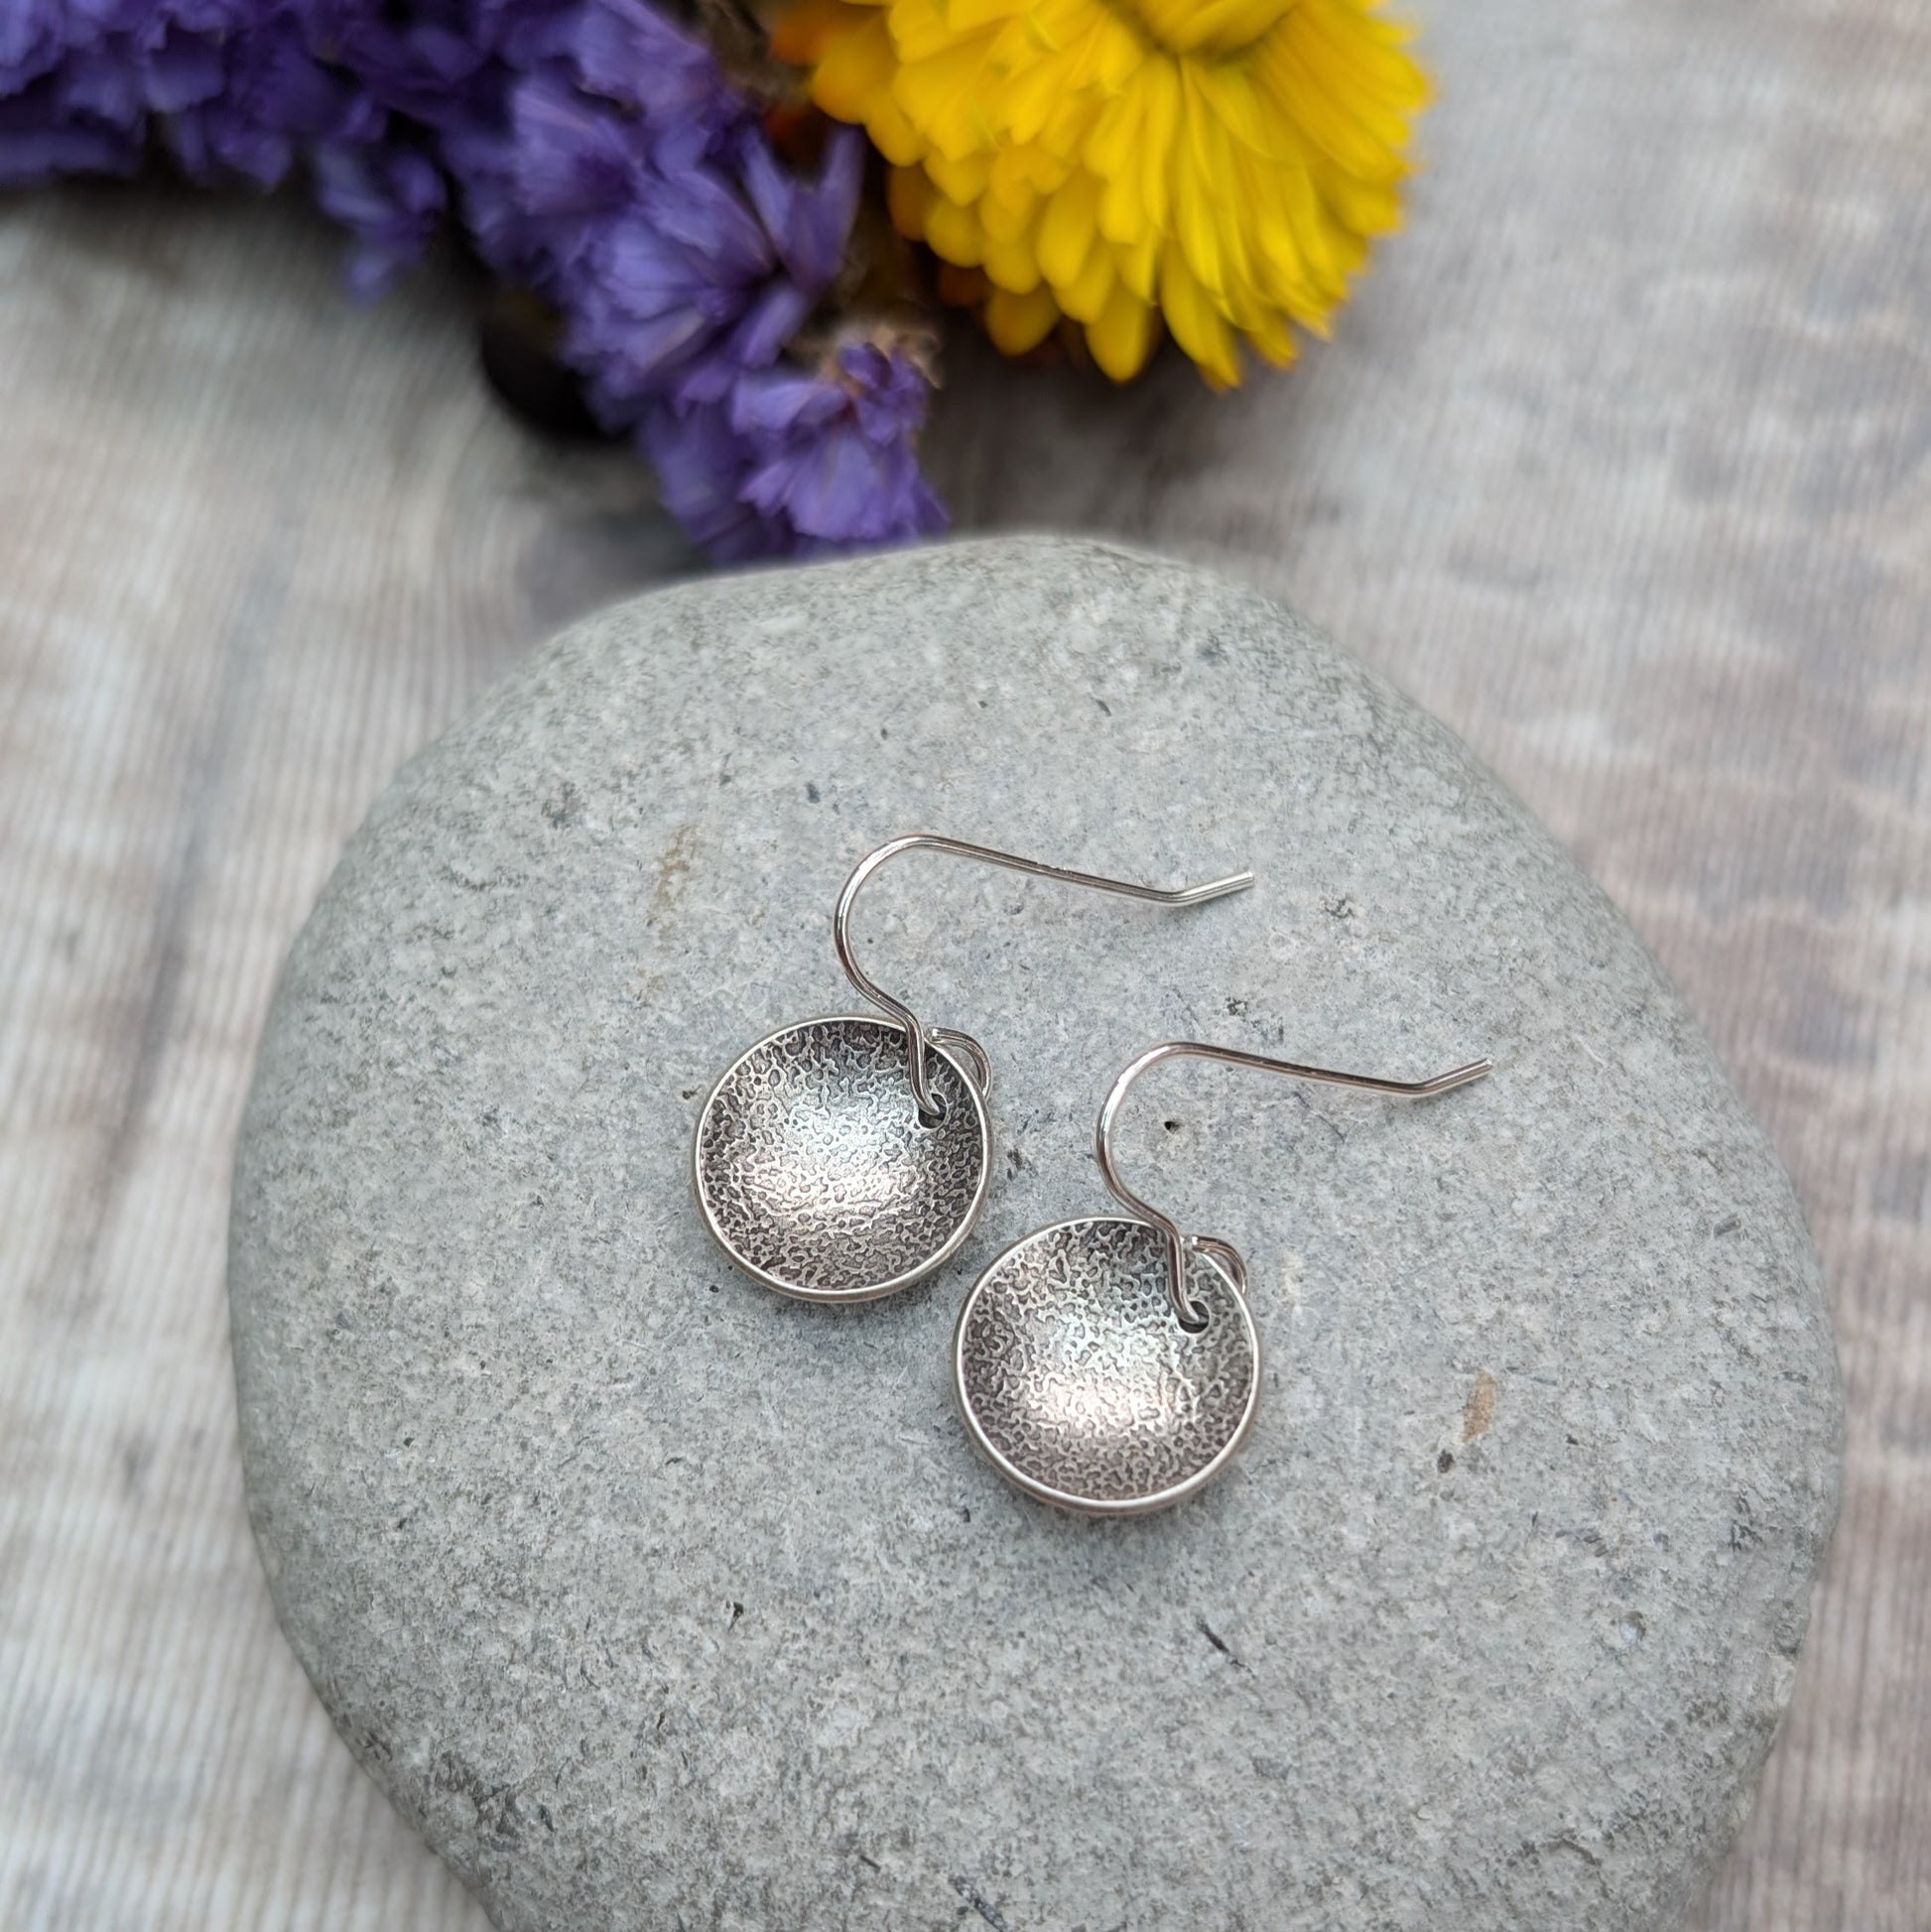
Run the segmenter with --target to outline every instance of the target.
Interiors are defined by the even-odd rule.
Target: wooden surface
[[[966,523],[1102,528],[1200,556],[1286,593],[1459,727],[1579,852],[1681,980],[1791,1165],[1833,1278],[1851,1409],[1844,1514],[1787,1729],[1734,1858],[1695,1923],[1711,1932],[1920,1932],[1931,1923],[1931,10],[1920,0],[1466,1],[1431,32],[1443,88],[1413,221],[1328,350],[1234,404],[1213,404],[1176,368],[1118,400],[961,349],[934,458]],[[68,193],[0,206],[0,1927],[455,1932],[481,1916],[350,1765],[276,1633],[248,1541],[234,1454],[221,1271],[230,1141],[278,958],[375,789],[520,651],[569,616],[679,564],[643,479],[620,456],[544,451],[498,417],[473,376],[463,278],[430,273],[370,315],[339,299],[331,240],[294,212],[144,190]]]

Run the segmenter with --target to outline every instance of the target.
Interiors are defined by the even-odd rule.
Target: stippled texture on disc
[[[1004,541],[679,586],[590,620],[538,654],[395,782],[356,837],[290,959],[263,1045],[236,1167],[230,1284],[247,1498],[281,1621],[350,1746],[509,1932],[1663,1932],[1728,1844],[1787,1697],[1835,1502],[1841,1401],[1817,1264],[1785,1176],[1678,997],[1604,896],[1454,737],[1278,604],[1194,570],[1086,542]],[[1040,1506],[973,1452],[951,1387],[957,1312],[984,1263],[1032,1229],[1106,1209],[1090,1148],[1106,1081],[1149,1043],[1181,1036],[1411,1078],[1491,1053],[1494,1076],[1423,1108],[1176,1062],[1140,1084],[1117,1152],[1150,1199],[1246,1255],[1264,1372],[1257,1419],[1226,1472],[1178,1509],[1112,1522]],[[873,844],[921,829],[1162,885],[1253,868],[1253,892],[1179,913],[910,854],[868,886],[852,935],[866,971],[993,1052],[996,1170],[976,1235],[927,1281],[867,1307],[817,1306],[757,1288],[710,1238],[691,1187],[692,1142],[707,1093],[748,1043],[847,997],[828,933],[838,885]]]
[[[949,1252],[970,1226],[984,1186],[988,1148],[984,1116],[959,1070],[937,1049],[930,1056],[928,1079],[944,1117],[931,1125],[921,1120],[910,1083],[906,1033],[894,1023],[857,1016],[806,1022],[759,1043],[722,1076],[701,1118],[696,1150],[696,1180],[703,1206],[725,1249],[760,1274],[805,1297],[861,1299],[886,1284],[918,1274]]]
[[[1258,1363],[1254,1335],[1243,1308],[1218,1269],[1194,1256],[1189,1266],[1189,1294],[1208,1319],[1203,1332],[1185,1331],[1172,1310],[1167,1256],[1161,1236],[1144,1223],[1098,1217],[1058,1224],[1016,1244],[989,1267],[967,1301],[955,1347],[961,1404],[987,1446],[1031,1481],[1064,1497],[1117,1505],[1163,1495],[1204,1473],[1236,1440],[1250,1412]]]

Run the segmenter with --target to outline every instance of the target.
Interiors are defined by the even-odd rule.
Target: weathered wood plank
[[[345,837],[389,773],[531,640],[615,586],[649,579],[676,556],[639,474],[619,455],[556,463],[498,419],[474,376],[460,281],[434,276],[371,318],[341,302],[332,243],[286,209],[210,206],[169,193],[84,193],[8,210],[0,228],[0,1923],[11,1928],[468,1928],[481,1914],[345,1759],[273,1625],[247,1534],[235,1458],[222,1285],[228,1148],[278,959]]]

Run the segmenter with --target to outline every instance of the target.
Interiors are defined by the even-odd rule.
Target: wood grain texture
[[[1461,729],[1580,853],[1682,982],[1791,1165],[1833,1278],[1851,1408],[1845,1510],[1789,1724],[1733,1861],[1695,1921],[1704,1932],[1922,1932],[1931,1916],[1931,13],[1917,0],[1490,1],[1439,13],[1430,42],[1443,84],[1410,232],[1302,371],[1216,406],[1175,366],[1116,399],[1085,380],[1001,369],[964,340],[932,451],[964,524],[1096,528],[1193,555],[1285,593]],[[543,451],[498,417],[472,372],[469,285],[445,266],[366,315],[339,298],[332,241],[296,211],[147,190],[78,192],[0,205],[0,1925],[13,1932],[479,1929],[480,1912],[393,1817],[336,1743],[273,1626],[240,1507],[222,1291],[227,1163],[251,1054],[281,953],[373,792],[523,648],[578,611],[685,564],[640,475],[616,455]]]

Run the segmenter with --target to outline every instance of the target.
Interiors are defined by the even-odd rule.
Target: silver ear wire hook
[[[1142,1053],[1118,1075],[1100,1110],[1095,1131],[1095,1155],[1104,1183],[1123,1206],[1162,1234],[1166,1246],[1172,1307],[1183,1328],[1196,1334],[1206,1326],[1206,1317],[1186,1292],[1186,1253],[1191,1249],[1204,1250],[1231,1274],[1239,1287],[1245,1264],[1229,1245],[1206,1236],[1186,1236],[1177,1224],[1128,1189],[1119,1177],[1112,1150],[1112,1128],[1128,1092],[1141,1075],[1162,1062],[1181,1057],[1197,1057],[1258,1071],[1408,1099],[1427,1098],[1480,1080],[1493,1070],[1486,1057],[1425,1081],[1409,1083],[1328,1070],[1202,1043],[1168,1042]]]
[[[850,943],[849,920],[858,893],[876,870],[894,856],[913,849],[943,852],[1010,870],[1170,907],[1190,907],[1249,888],[1254,874],[1243,872],[1197,886],[1167,890],[1076,871],[935,835],[920,834],[896,837],[867,854],[854,869],[840,893],[834,916],[834,936],[837,957],[852,984],[862,995],[905,1027],[908,1034],[908,1070],[920,1117],[931,1122],[943,1113],[934,1099],[928,1075],[927,1047],[936,1044],[955,1046],[968,1053],[982,1074],[988,1070],[984,1052],[969,1037],[944,1029],[928,1029],[910,1008],[877,986],[858,965]]]

